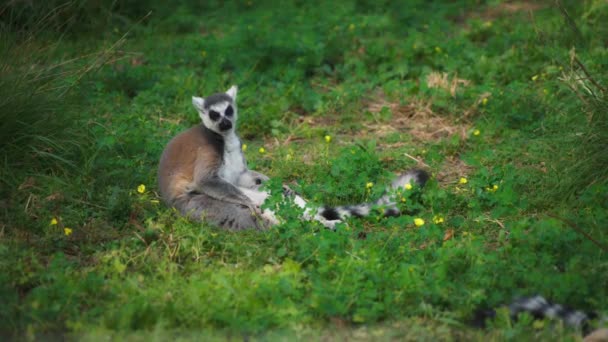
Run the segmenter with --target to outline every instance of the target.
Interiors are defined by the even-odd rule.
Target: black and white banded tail
[[[550,319],[559,320],[563,322],[565,326],[579,330],[581,330],[584,334],[588,333],[590,329],[589,324],[591,320],[596,318],[596,315],[594,314],[572,309],[562,305],[550,302],[540,295],[530,297],[525,297],[519,298],[512,302],[508,307],[511,318],[516,321],[518,314],[527,313],[536,319]],[[486,320],[496,317],[496,312],[493,308],[487,310],[478,310],[475,314],[472,324],[478,327],[484,327]]]
[[[407,172],[398,176],[392,181],[390,186],[382,197],[375,202],[333,207],[329,207],[325,206],[320,208],[318,214],[327,220],[341,220],[347,217],[364,217],[369,215],[375,206],[380,206],[384,207],[384,216],[388,217],[393,216],[398,216],[402,214],[398,207],[391,197],[392,192],[400,188],[404,188],[406,184],[415,185],[419,187],[423,187],[429,178],[428,173],[422,170],[415,169]]]

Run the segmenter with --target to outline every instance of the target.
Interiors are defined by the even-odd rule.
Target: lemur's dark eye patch
[[[262,184],[262,180],[259,178],[258,177],[255,181],[256,185],[258,185]]]
[[[233,107],[229,105],[226,109],[225,111],[225,115],[228,116],[232,116],[234,113]]]
[[[217,112],[213,110],[210,110],[209,113],[209,117],[212,121],[216,121],[220,118],[220,114]]]

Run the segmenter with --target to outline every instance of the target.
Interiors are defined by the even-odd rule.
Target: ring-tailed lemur
[[[234,85],[227,92],[214,94],[205,98],[193,97],[192,102],[201,117],[203,123],[183,132],[172,139],[166,146],[160,159],[158,174],[160,192],[163,199],[167,204],[177,209],[183,214],[195,219],[203,218],[214,224],[231,229],[264,228],[271,220],[260,216],[261,212],[243,192],[265,181],[267,177],[249,172],[241,148],[241,142],[234,130],[237,117],[236,97],[238,89]]]
[[[515,300],[508,306],[510,317],[515,320],[519,314],[526,313],[530,314],[534,319],[550,319],[559,320],[563,322],[565,326],[581,331],[585,335],[589,335],[588,337],[594,334],[599,335],[603,334],[604,341],[608,341],[608,331],[601,329],[597,330],[591,334],[589,334],[592,330],[589,323],[598,316],[593,313],[586,313],[582,311],[572,309],[562,305],[550,302],[540,295],[530,297],[522,297]],[[493,319],[496,315],[496,310],[492,309],[484,310],[480,308],[475,314],[471,323],[472,325],[480,328],[485,327],[486,320]]]
[[[192,102],[202,119],[202,123],[176,136],[168,143],[160,159],[158,174],[161,196],[167,204],[176,208],[183,214],[195,219],[203,219],[225,228],[236,229],[256,228],[261,229],[279,222],[272,210],[259,209],[270,194],[258,188],[269,178],[265,175],[248,169],[241,147],[241,142],[236,133],[237,109],[236,105],[237,87],[233,85],[227,92],[215,94],[205,98],[193,97]],[[299,195],[286,191],[287,195],[292,196],[295,204],[304,209],[304,218],[308,220],[316,220],[332,230],[346,216],[367,216],[373,206],[382,205],[387,207],[385,216],[393,216],[399,214],[397,207],[387,194],[374,203],[363,204],[333,208],[323,207],[315,213]],[[392,190],[412,182],[422,186],[429,177],[424,171],[414,170],[397,177],[388,190]]]

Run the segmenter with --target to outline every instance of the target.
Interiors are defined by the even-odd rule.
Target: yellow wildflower
[[[372,182],[367,182],[366,184],[366,188],[369,189],[373,187],[374,183]]]
[[[247,149],[247,144],[242,144],[242,147],[241,148],[244,153]]]
[[[485,106],[486,106],[488,102],[488,98],[486,97],[487,98],[483,98],[482,101],[482,105]]]
[[[437,53],[441,53],[442,51],[443,50],[439,47],[435,47],[435,52]]]
[[[67,227],[64,228],[64,233],[66,236],[70,236],[72,233],[73,232],[71,228]]]
[[[259,149],[259,153],[264,154],[266,151],[264,147],[260,147]]]
[[[444,218],[441,216],[436,215],[436,216],[433,217],[433,221],[435,224],[439,224],[444,222]]]
[[[56,225],[58,224],[58,220],[54,217],[53,217],[50,222],[50,225]]]
[[[141,194],[143,194],[145,192],[146,188],[144,184],[140,184],[137,188],[137,192]]]
[[[475,129],[473,132],[473,135],[476,136],[480,135],[480,131],[479,129]]]
[[[458,182],[460,184],[467,184],[468,182],[468,181],[465,177],[461,177]]]
[[[416,227],[420,227],[424,225],[425,223],[425,221],[423,219],[419,218],[415,218],[414,221],[414,223]]]
[[[404,187],[406,190],[410,190],[412,189],[412,185],[410,183],[406,183],[404,186]]]
[[[498,190],[499,186],[498,185],[494,185],[491,187],[486,187],[486,191],[490,192],[494,192]]]
[[[401,197],[401,202],[405,203],[406,202],[406,198],[405,197]]]
[[[537,80],[539,76],[537,75],[533,75],[531,78],[532,81],[536,81]]]
[[[332,137],[329,135],[327,135],[324,137],[326,142],[329,143],[331,142]]]

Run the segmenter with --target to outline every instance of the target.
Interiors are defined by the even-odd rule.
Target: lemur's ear
[[[236,85],[232,85],[231,88],[226,91],[226,94],[230,96],[233,100],[234,101],[236,101],[237,91],[237,87]]]
[[[192,103],[197,110],[202,112],[204,109],[204,105],[205,101],[204,98],[192,96]]]

